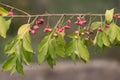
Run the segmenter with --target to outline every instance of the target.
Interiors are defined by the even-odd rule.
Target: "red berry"
[[[38,19],[36,22],[36,25],[40,24],[40,21]]]
[[[70,29],[72,27],[68,25],[65,25],[64,28],[66,29]]]
[[[52,32],[52,28],[48,28],[48,32]]]
[[[48,28],[44,28],[43,32],[47,32],[48,30]]]
[[[91,29],[89,32],[89,34],[94,34],[94,31]]]
[[[110,24],[106,24],[106,28],[109,28],[110,26]]]
[[[79,21],[79,25],[81,26],[85,23],[83,21]]]
[[[78,15],[77,20],[81,20],[81,19]]]
[[[30,33],[34,35],[35,33],[36,35],[36,31],[35,30],[31,30]]]
[[[89,36],[88,36],[83,39],[86,41],[90,40],[89,39]]]
[[[82,32],[81,35],[84,35],[86,33]]]
[[[87,27],[82,28],[85,30],[87,30]]]
[[[39,28],[39,26],[38,25],[34,25],[33,28],[34,30],[38,30]]]
[[[71,23],[71,20],[69,19],[68,18],[67,23]]]
[[[44,28],[43,32],[52,32],[52,28]]]
[[[120,19],[120,15],[118,15],[117,18]]]
[[[104,30],[102,29],[104,28],[100,27],[99,26],[98,31],[102,32]]]
[[[53,36],[56,37],[59,35],[56,33],[54,33]]]
[[[15,12],[12,11],[8,12],[9,17],[10,16],[13,16],[15,14],[13,13]]]
[[[79,25],[79,21],[76,21],[75,24],[78,25]]]
[[[44,25],[45,24],[45,20],[42,18],[39,19],[39,24]]]
[[[84,25],[85,24],[88,22],[86,20],[82,20]]]
[[[77,30],[76,29],[75,34],[79,34],[79,31]]]
[[[64,29],[64,27],[58,27],[60,28],[56,28],[56,29],[58,32],[62,32]]]

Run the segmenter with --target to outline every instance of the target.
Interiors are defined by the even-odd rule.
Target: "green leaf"
[[[15,63],[12,68],[10,74],[11,75],[13,75],[16,71],[16,63]]]
[[[108,47],[110,47],[110,42],[107,35],[105,35],[107,34],[103,32],[102,39],[104,45]]]
[[[4,38],[6,38],[7,29],[8,30],[11,23],[11,19],[6,20],[5,18],[1,17],[0,18],[0,35]]]
[[[120,27],[117,27],[117,40],[120,41]]]
[[[53,68],[54,65],[56,65],[56,59],[51,58],[51,56],[48,56],[47,59],[47,61],[51,68]]]
[[[8,15],[8,11],[1,7],[0,8],[0,14],[3,16],[7,16]]]
[[[2,69],[2,71],[7,71],[12,69],[15,63],[16,58],[15,57],[14,55],[9,58],[8,57],[8,61],[7,59],[3,64]]]
[[[15,49],[15,54],[18,60],[21,61],[22,61],[22,55],[20,54],[23,54],[22,44],[22,40],[21,42],[20,40]]]
[[[103,48],[103,42],[102,38],[103,36],[103,32],[98,32],[96,36],[96,44],[101,48]]]
[[[65,57],[65,48],[64,50],[65,45],[65,41],[62,35],[60,33],[56,39],[56,43],[54,44],[55,46],[55,50],[58,56],[63,57]]]
[[[48,40],[49,36],[45,36],[41,41],[39,45],[38,46],[38,50],[42,48],[44,45],[45,44],[49,41]]]
[[[93,31],[94,30],[103,25],[103,23],[101,22],[93,22],[90,27]]]
[[[110,9],[112,10],[106,10],[105,17],[105,18],[107,22],[107,23],[111,23],[111,22],[113,19],[114,9]]]
[[[30,24],[23,24],[18,30],[18,35],[20,39],[24,39],[23,38],[26,33],[27,32],[28,32],[30,28]]]
[[[39,51],[38,56],[38,62],[39,64],[43,63],[43,62],[46,58],[48,50],[48,42],[46,42],[42,47],[38,48],[38,53]]]
[[[27,63],[31,61],[32,53],[30,52],[26,52],[28,51],[23,50],[23,55],[22,56],[23,60],[25,63],[25,64],[29,65],[29,63]]]
[[[23,38],[23,48],[27,51],[33,53],[33,50],[31,45],[30,36],[28,32],[27,31]]]
[[[7,43],[7,44],[4,49],[5,53],[9,54],[13,54],[15,51],[16,47],[18,44],[20,40],[19,40],[16,38],[14,38],[14,39]]]
[[[55,48],[54,49],[55,45],[54,47],[55,39],[51,39],[50,41],[49,39],[49,43],[48,52],[49,54],[52,59],[56,59]]]
[[[74,39],[76,35],[77,34],[73,33],[68,35],[69,38],[73,38]]]
[[[113,43],[115,40],[117,36],[118,29],[116,28],[118,27],[115,23],[111,23],[110,26],[110,28],[106,30],[106,33],[109,37],[111,43]]]
[[[72,53],[71,56],[72,61],[75,62],[77,57],[78,56],[74,53]]]
[[[79,38],[78,42],[77,47],[78,45],[78,50],[81,58],[85,61],[88,61],[89,59],[89,53],[87,47],[83,42],[83,40],[82,42]]]
[[[17,58],[16,63],[16,68],[17,72],[23,75],[24,75],[23,67],[22,62],[20,62]]]
[[[66,47],[66,48],[65,52],[67,56],[70,56],[75,50],[75,41],[77,41],[73,39]]]

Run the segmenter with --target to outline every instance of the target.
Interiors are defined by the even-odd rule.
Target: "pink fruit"
[[[55,29],[59,32],[62,32],[64,29],[64,27],[59,27]]]
[[[39,26],[38,25],[34,25],[33,28],[34,30],[38,30],[39,28]]]
[[[85,23],[83,21],[79,21],[79,25],[81,26]]]
[[[44,28],[43,32],[47,32],[48,30],[48,28]]]
[[[38,19],[36,22],[36,25],[40,24],[40,21]]]
[[[94,32],[91,28],[91,30],[89,30],[89,34],[94,34]]]
[[[84,35],[86,33],[82,32],[81,35]]]
[[[67,23],[71,23],[71,20],[69,19],[68,18]]]
[[[109,28],[110,26],[110,24],[106,24],[106,26],[104,27]]]
[[[52,32],[52,28],[48,28],[48,32]]]
[[[52,28],[44,28],[43,32],[52,32]]]
[[[31,30],[30,33],[34,35],[35,33],[36,35],[36,31],[35,30]]]
[[[42,24],[45,22],[43,18],[40,18],[39,20],[41,25]]]
[[[89,36],[88,36],[83,39],[86,41],[90,40],[89,39]]]
[[[120,15],[118,15],[117,18],[120,19]]]
[[[86,24],[88,22],[86,20],[82,20],[83,24]]]
[[[56,37],[59,35],[56,33],[54,33],[53,36]]]
[[[85,30],[87,30],[87,27],[82,28]]]
[[[12,11],[8,12],[9,17],[10,16],[13,16],[15,14],[13,13],[15,12]]]
[[[79,25],[79,21],[76,21],[75,24],[78,25]]]
[[[77,20],[81,20],[79,16],[78,15]]]
[[[76,29],[75,34],[79,34],[79,31],[77,30]]]
[[[64,28],[66,29],[70,29],[72,27],[68,25],[65,25]]]
[[[99,26],[98,31],[102,32],[104,30],[102,29],[104,28],[100,27]]]

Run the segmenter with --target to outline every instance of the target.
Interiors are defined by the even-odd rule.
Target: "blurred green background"
[[[115,8],[116,12],[119,12],[120,10],[120,0],[1,0],[0,2],[2,2],[15,7],[23,10],[29,13],[30,14],[42,14],[46,12],[51,13],[105,13],[105,10],[108,9]],[[9,30],[7,34],[8,34],[8,38],[4,39],[0,37],[0,62],[1,62],[6,59],[7,56],[4,54],[3,50],[6,43],[7,42],[16,35],[18,29],[20,25],[21,25],[27,22],[27,18],[14,18],[11,25]],[[105,50],[104,54],[98,53],[96,54],[95,52],[91,51],[91,55],[92,59],[98,58],[102,59],[104,58],[109,59],[120,60],[120,49],[114,46],[115,47],[110,48]],[[33,36],[31,36],[34,49],[36,50],[38,42],[39,42],[42,37],[43,37],[44,33],[40,30],[37,35]],[[55,21],[56,20],[52,20],[51,24],[53,23],[54,25]],[[20,14],[19,12],[15,12],[15,14]],[[9,10],[11,9],[5,8]],[[34,59],[35,60],[36,60],[35,56]]]

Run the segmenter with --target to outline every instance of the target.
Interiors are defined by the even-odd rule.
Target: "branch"
[[[14,9],[25,14],[27,15],[24,15],[24,16],[28,15],[26,16],[28,17],[32,16],[28,13],[20,9],[14,7],[0,2],[0,5],[13,9]],[[13,15],[13,17],[14,17],[14,16]],[[16,17],[17,17],[17,16],[16,15]]]
[[[44,16],[63,16],[61,15],[68,16],[74,16],[72,15],[77,16],[81,15],[84,16],[104,16],[106,14],[82,14],[76,13],[78,14],[74,13],[76,14],[71,14],[67,13],[69,14],[66,13],[64,14],[46,14],[34,15],[30,15],[30,16],[31,17]],[[13,15],[12,17],[30,17],[25,15],[24,15]],[[7,17],[11,17],[12,16],[5,16]]]

